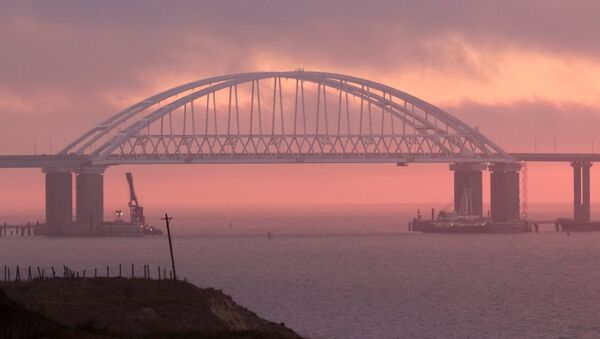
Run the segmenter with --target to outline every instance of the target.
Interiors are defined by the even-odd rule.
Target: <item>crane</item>
[[[126,176],[129,185],[130,195],[130,199],[128,205],[130,209],[130,214],[131,218],[129,222],[140,225],[145,225],[145,218],[143,212],[143,207],[139,205],[139,203],[135,191],[133,181],[133,177],[131,173],[127,171]]]

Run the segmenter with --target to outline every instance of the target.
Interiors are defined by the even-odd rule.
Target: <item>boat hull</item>
[[[531,225],[525,222],[517,222],[503,223],[489,222],[482,224],[464,224],[456,223],[453,225],[440,225],[433,221],[426,221],[414,220],[410,227],[411,231],[426,233],[516,233],[531,232]]]

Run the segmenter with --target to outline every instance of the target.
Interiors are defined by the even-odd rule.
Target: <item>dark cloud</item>
[[[157,89],[170,87],[183,80],[193,80],[219,74],[256,70],[262,58],[277,58],[279,64],[290,69],[306,65],[317,65],[323,70],[347,72],[361,76],[402,72],[406,69],[430,69],[459,76],[488,77],[487,70],[471,60],[460,41],[451,40],[455,35],[479,47],[495,50],[512,49],[534,49],[556,53],[597,58],[600,53],[597,34],[600,30],[600,2],[594,1],[305,1],[109,1],[94,2],[68,1],[33,1],[3,2],[0,9],[0,101],[8,95],[27,102],[31,108],[26,111],[11,109],[1,103],[0,151],[26,151],[5,145],[30,143],[28,135],[60,134],[59,144],[64,144],[98,121],[123,108],[123,102],[132,102],[150,95]],[[34,115],[44,126],[26,132],[11,127],[34,119]],[[158,79],[167,79],[164,84],[154,82]],[[62,98],[57,106],[57,96]]]
[[[34,81],[95,86],[133,85],[142,70],[177,71],[182,69],[202,73],[243,70],[252,67],[257,56],[267,54],[288,56],[291,61],[381,71],[397,70],[406,67],[428,67],[442,71],[454,69],[477,73],[461,46],[447,40],[453,33],[478,46],[492,49],[505,48],[523,48],[548,50],[559,53],[583,55],[597,59],[600,51],[596,33],[600,31],[600,2],[592,1],[341,1],[298,2],[288,1],[112,1],[92,2],[46,1],[42,2],[23,2],[0,5],[0,30],[2,63],[0,69],[12,85],[27,85]]]

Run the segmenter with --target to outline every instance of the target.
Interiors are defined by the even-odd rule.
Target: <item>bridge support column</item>
[[[104,167],[88,167],[80,169],[76,178],[76,220],[79,225],[94,226],[100,225],[103,221],[103,177]]]
[[[573,168],[574,188],[574,206],[573,211],[574,221],[581,222],[589,222],[591,218],[590,197],[590,167],[593,165],[589,162],[578,162],[570,163]]]
[[[520,219],[520,195],[519,178],[520,164],[508,163],[495,163],[490,167],[491,173],[490,187],[491,199],[491,220],[498,222],[516,221]]]
[[[73,215],[72,196],[72,175],[69,169],[44,168],[45,176],[45,188],[46,192],[45,197],[46,201],[45,206],[46,222],[49,234],[62,234],[62,227],[71,223]]]
[[[450,165],[450,170],[454,172],[454,210],[457,212],[461,212],[474,215],[482,215],[482,171],[487,167],[483,164],[472,163],[459,163]],[[461,206],[461,203],[470,200],[470,206]],[[470,196],[465,197],[465,193]]]

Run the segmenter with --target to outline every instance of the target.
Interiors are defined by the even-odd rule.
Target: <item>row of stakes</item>
[[[62,278],[67,279],[86,278],[87,271],[85,269],[80,273],[79,271],[75,271],[66,266],[63,266],[63,271],[61,275],[52,265],[51,272],[47,278],[46,271],[38,266],[36,267],[37,271],[37,277],[34,277],[35,272],[32,272],[32,267],[28,265],[27,274],[27,282],[36,279]],[[15,266],[14,275],[11,275],[11,267],[4,265],[4,282],[17,282],[24,281],[21,277],[21,270],[20,266]],[[157,266],[157,274],[158,280],[176,280],[177,278],[170,269],[167,276],[167,269],[163,267]],[[106,265],[106,274],[102,276],[102,272],[98,276],[98,269],[94,267],[93,278],[105,277],[111,277],[110,272],[110,266]],[[152,279],[150,265],[143,265],[144,270],[143,275],[143,279]],[[118,275],[113,277],[123,278],[122,265],[119,263],[118,271]],[[135,268],[134,264],[131,264],[131,278],[135,278]],[[92,278],[90,274],[87,278]]]
[[[34,235],[33,228],[40,225],[37,221],[34,225],[30,222],[27,223],[27,225],[8,225],[5,221],[0,227],[0,237],[5,236],[9,237],[14,235],[19,236],[30,236]]]
[[[167,230],[171,263],[172,270],[169,270],[169,276],[167,276],[167,270],[163,267],[162,272],[160,266],[158,266],[158,280],[177,280],[177,275],[175,269],[175,262],[174,260],[169,221],[173,219],[165,212],[165,217],[161,219],[165,221]],[[17,283],[21,281],[21,271],[19,266],[16,266],[14,277],[14,280],[11,279],[11,274],[10,267],[4,265],[4,281],[9,282],[13,281]],[[77,278],[86,278],[86,270],[83,269],[81,276],[78,271],[74,271],[66,266],[63,266],[63,271],[62,278],[70,279]],[[152,279],[150,265],[144,265],[144,279]],[[37,266],[38,279],[45,279],[45,269],[41,268]],[[32,272],[31,266],[28,266],[28,271],[27,280],[30,281],[34,279]],[[57,273],[53,265],[51,269],[52,278],[57,278]],[[135,268],[133,263],[131,266],[131,278],[135,278]],[[110,266],[106,265],[106,277],[110,277]],[[122,265],[119,263],[119,272],[118,277],[122,278]],[[94,278],[99,278],[97,268],[94,268]],[[185,282],[188,279],[184,279]]]

